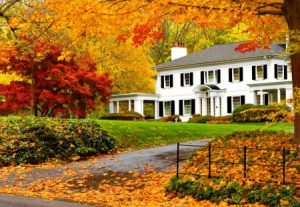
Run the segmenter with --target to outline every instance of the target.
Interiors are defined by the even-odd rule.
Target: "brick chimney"
[[[173,60],[183,57],[187,55],[187,48],[186,48],[184,43],[179,43],[175,42],[177,43],[173,43],[173,47],[171,49],[171,60]]]

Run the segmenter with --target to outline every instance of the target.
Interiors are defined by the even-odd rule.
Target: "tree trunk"
[[[300,1],[298,0],[285,0],[284,3],[284,7],[283,11],[290,31],[295,31],[300,32]],[[295,53],[291,55],[292,80],[294,89],[299,88],[300,90],[300,53],[299,48]],[[294,130],[294,136],[295,142],[296,144],[300,144],[300,113],[296,111],[295,113]],[[290,43],[291,45],[295,45],[300,46],[300,41],[292,35],[290,38]],[[299,100],[294,103],[299,104]]]

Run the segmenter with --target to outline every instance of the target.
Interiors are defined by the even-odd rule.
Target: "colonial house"
[[[187,121],[193,114],[197,114],[215,116],[223,116],[232,114],[233,110],[240,105],[247,103],[266,105],[292,98],[292,83],[291,73],[289,67],[289,57],[285,54],[286,44],[272,44],[269,49],[243,53],[235,51],[235,49],[239,43],[216,45],[204,50],[187,55],[187,50],[183,45],[178,44],[171,49],[171,61],[159,65],[154,67],[157,72],[155,90],[155,94],[147,94],[137,93],[112,95],[110,102],[110,113],[116,113],[121,112],[120,107],[124,112],[124,106],[126,111],[134,111],[144,114],[144,103],[154,103],[155,118],[158,118],[175,114],[180,115],[183,121]]]

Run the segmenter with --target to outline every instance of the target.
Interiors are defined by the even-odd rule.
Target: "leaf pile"
[[[200,199],[209,199],[215,201],[226,200],[231,199],[232,203],[241,204],[249,202],[260,202],[272,206],[279,206],[283,199],[288,201],[286,206],[296,206],[300,204],[293,199],[295,198],[300,186],[300,156],[298,147],[293,144],[293,138],[291,134],[287,134],[280,132],[255,132],[235,133],[214,141],[211,144],[211,173],[212,179],[208,179],[208,146],[197,151],[182,171],[179,180],[170,184],[169,191],[175,191],[191,195]],[[285,149],[285,182],[293,185],[285,187],[283,184],[283,149]],[[246,179],[244,179],[244,158],[245,148],[246,146]],[[269,194],[267,192],[266,196],[259,197],[270,188],[274,195],[271,199]],[[236,192],[231,189],[233,184],[235,187]],[[253,192],[257,192],[258,197],[253,194]],[[289,192],[288,195],[280,191]],[[240,196],[234,198],[231,196]],[[291,205],[294,201],[296,204]],[[196,191],[204,191],[201,193]],[[208,194],[205,198],[204,194]],[[285,188],[282,191],[281,187]]]

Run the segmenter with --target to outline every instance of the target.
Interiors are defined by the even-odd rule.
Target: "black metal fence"
[[[231,165],[243,165],[243,178],[247,180],[248,172],[251,166],[263,166],[276,167],[280,169],[281,173],[281,179],[276,181],[282,183],[283,185],[292,183],[287,183],[286,179],[287,175],[287,169],[294,168],[299,171],[300,170],[300,166],[294,165],[287,165],[287,155],[291,155],[294,151],[297,157],[297,151],[284,148],[281,149],[277,148],[250,148],[246,146],[242,147],[213,146],[211,143],[206,146],[197,145],[191,144],[183,144],[177,143],[177,147],[176,168],[176,176],[178,180],[180,174],[187,174],[183,172],[181,173],[179,169],[180,167],[180,163],[183,159],[180,159],[180,153],[181,147],[194,147],[199,149],[197,150],[207,150],[207,169],[208,173],[205,175],[201,174],[196,176],[206,176],[209,178],[215,177],[212,174],[212,164],[216,164]],[[258,163],[248,160],[249,153],[248,155],[249,150],[256,151],[269,151],[280,152],[281,156],[275,158],[280,161],[278,165],[271,164],[264,164]],[[239,150],[243,152],[242,162],[230,162],[216,161],[212,161],[212,157],[215,150],[218,149],[235,149]],[[253,154],[250,155],[253,156]]]

